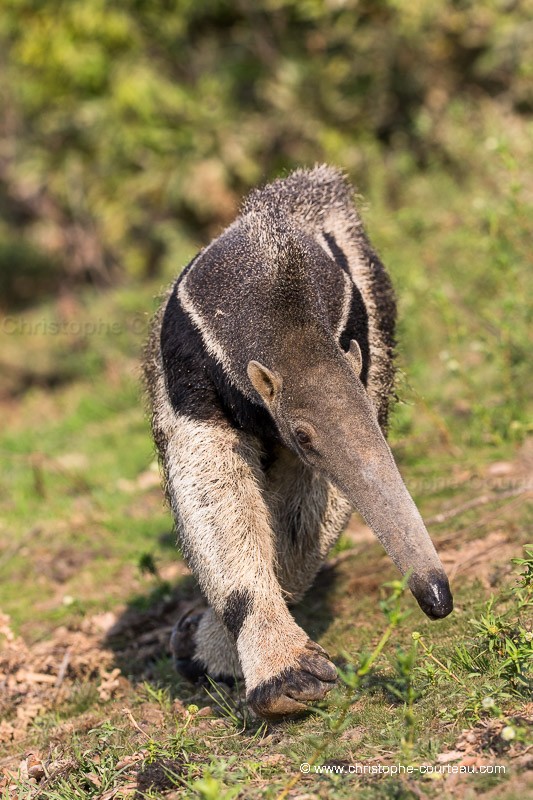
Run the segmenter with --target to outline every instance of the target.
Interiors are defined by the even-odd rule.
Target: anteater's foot
[[[190,680],[196,680],[206,673],[206,665],[196,658],[196,649],[195,636],[197,632],[199,623],[207,608],[192,607],[186,610],[175,624],[170,637],[170,647],[174,662],[175,669],[182,675]]]
[[[223,681],[231,686],[242,675],[235,648],[223,626],[209,607],[196,605],[190,608],[178,619],[171,633],[170,646],[176,670],[187,679],[195,681],[208,676],[215,680]]]
[[[322,700],[335,685],[337,677],[337,671],[326,652],[317,644],[309,640],[304,649],[297,658],[297,666],[289,667],[277,675],[259,684],[247,694],[247,701],[250,706],[259,716],[269,719],[277,719],[287,716],[298,716],[310,710],[307,702]]]

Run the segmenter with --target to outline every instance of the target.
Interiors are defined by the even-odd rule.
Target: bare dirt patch
[[[22,638],[14,635],[10,627],[8,618],[4,615],[0,617],[0,631],[3,641],[0,651],[0,713],[2,717],[0,724],[0,742],[7,743],[24,739],[29,727],[36,718],[71,700],[73,687],[92,681],[101,700],[108,700],[117,693],[121,685],[120,670],[114,666],[113,653],[102,646],[102,637],[115,620],[114,614],[100,614],[83,621],[77,631],[62,626],[56,629],[50,639],[28,646]]]

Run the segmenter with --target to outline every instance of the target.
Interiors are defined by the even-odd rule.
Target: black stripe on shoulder
[[[368,314],[361,292],[353,281],[350,271],[347,256],[337,242],[332,233],[323,232],[323,236],[329,247],[336,263],[350,278],[352,285],[352,299],[346,326],[340,337],[339,342],[342,349],[347,353],[352,339],[357,341],[361,350],[363,366],[360,377],[364,385],[367,385],[370,362],[369,331]]]
[[[362,296],[357,286],[353,283],[351,303],[346,325],[339,339],[339,344],[346,353],[349,349],[351,340],[355,339],[358,343],[361,350],[362,360],[362,369],[360,377],[363,384],[366,388],[370,364],[369,327],[367,310]]]
[[[200,335],[181,305],[177,296],[177,282],[174,287],[166,305],[161,326],[160,339],[161,353],[166,385],[170,402],[174,411],[187,415],[196,420],[207,421],[220,418],[221,411],[214,385],[207,372],[206,366],[205,349]]]
[[[172,409],[200,421],[208,421],[223,418],[236,428],[261,438],[267,454],[280,439],[273,419],[263,406],[250,400],[230,381],[222,365],[208,353],[201,335],[181,305],[177,295],[178,280],[169,298],[163,317],[160,336],[161,352],[167,390]]]
[[[377,322],[384,338],[385,344],[392,356],[395,344],[396,302],[394,290],[389,276],[384,266],[365,234],[360,234],[359,245],[369,266],[371,283],[371,289],[378,314]]]
[[[324,231],[323,236],[329,247],[337,265],[342,268],[344,272],[350,275],[348,260],[344,252],[338,244],[333,234]]]
[[[380,377],[381,388],[380,392],[381,398],[378,409],[378,420],[382,429],[386,432],[387,427],[389,404],[394,395],[394,383],[395,373],[394,358],[396,314],[396,301],[393,287],[389,275],[365,234],[361,231],[359,239],[359,246],[362,250],[369,269],[371,291],[377,312],[376,324],[380,333],[381,339],[387,355],[386,366],[381,370]]]
[[[207,369],[216,387],[220,402],[227,418],[235,427],[259,438],[265,447],[267,453],[276,443],[281,441],[275,424],[270,414],[264,406],[249,399],[229,380],[222,365],[207,353]]]

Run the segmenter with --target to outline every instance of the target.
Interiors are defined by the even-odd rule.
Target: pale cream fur
[[[289,603],[297,602],[309,588],[329,551],[348,521],[352,510],[346,498],[333,486],[288,451],[280,449],[275,467],[269,471],[266,479],[265,496],[275,537],[276,549],[275,571],[285,599]],[[287,631],[285,616],[281,619],[254,613],[244,625],[240,639],[239,652],[245,651],[257,641],[257,627],[261,628],[261,649],[270,648],[271,658],[266,662],[263,654],[257,653],[253,670],[256,677],[253,686],[248,679],[247,686],[254,687],[262,676],[265,680],[290,665],[296,666],[297,651],[293,651],[294,635],[300,647],[306,643],[301,631],[291,626]],[[218,617],[210,609],[201,621],[196,638],[197,648],[196,655],[206,665],[212,674],[233,674],[236,655],[233,645]],[[276,631],[276,626],[284,626],[284,650],[279,651],[281,630]],[[287,646],[293,654],[291,664],[286,660]],[[296,536],[293,540],[288,533],[295,530]],[[223,645],[229,649],[224,653],[220,652]]]
[[[241,680],[243,676],[235,644],[229,635],[224,625],[216,615],[212,608],[208,608],[203,615],[198,626],[194,639],[196,647],[195,656],[202,664],[206,665],[210,674],[217,676],[227,676]]]

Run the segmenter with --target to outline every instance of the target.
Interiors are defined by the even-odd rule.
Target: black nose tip
[[[447,577],[443,574],[435,573],[422,578],[416,575],[411,578],[409,582],[409,586],[419,605],[426,615],[432,619],[438,619],[443,618],[450,614],[453,609],[453,598],[450,589]]]

